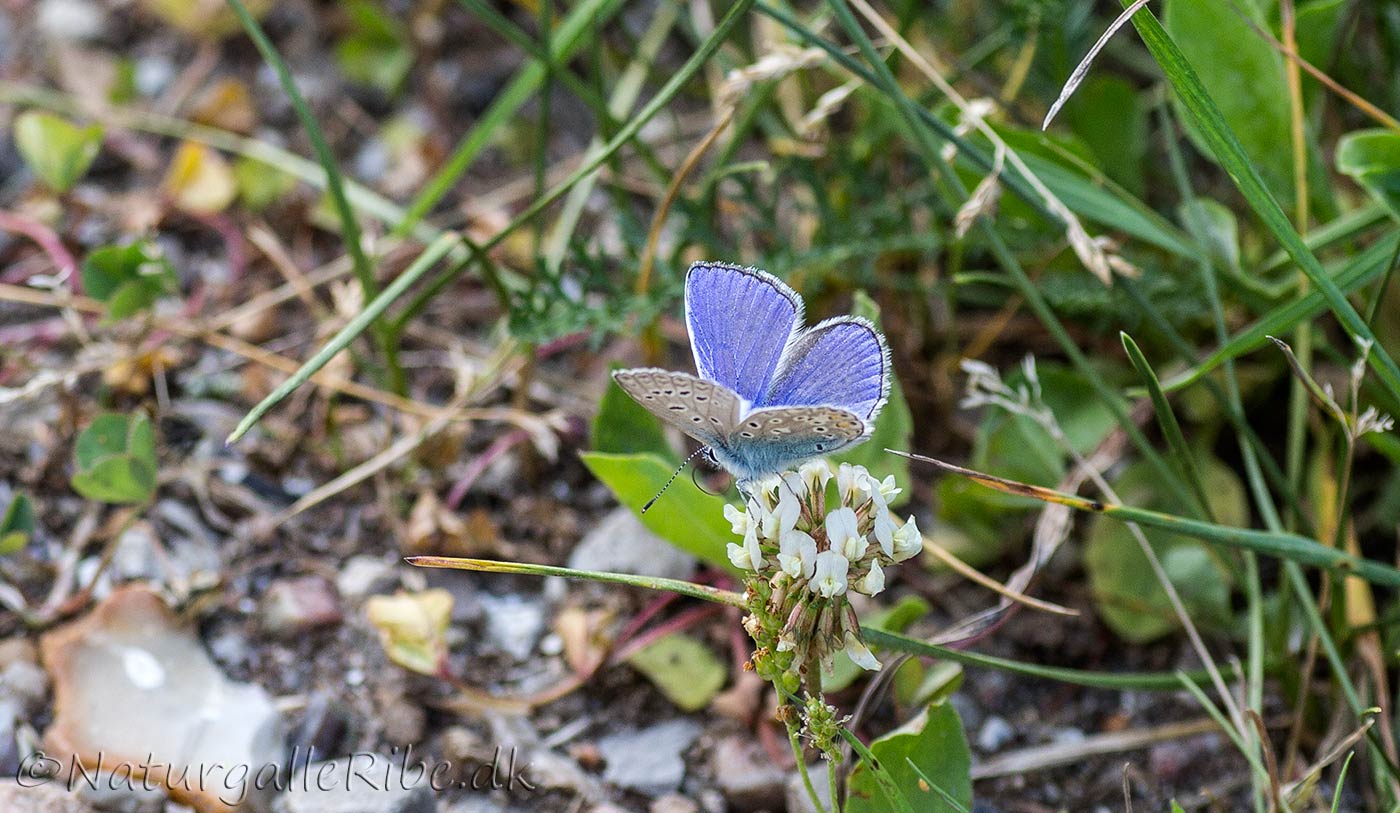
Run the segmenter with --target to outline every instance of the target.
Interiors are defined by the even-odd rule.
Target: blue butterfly
[[[735,476],[741,485],[789,469],[807,459],[835,452],[866,440],[888,395],[891,374],[889,352],[883,336],[868,320],[853,316],[834,317],[809,328],[802,327],[804,305],[801,296],[777,278],[761,270],[722,263],[698,262],[689,269],[685,282],[685,310],[698,376],[652,368],[621,369],[612,375],[622,389],[646,409],[704,445],[711,459]]]

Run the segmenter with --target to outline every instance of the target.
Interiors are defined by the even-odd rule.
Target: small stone
[[[808,792],[800,771],[794,769],[788,777],[786,785],[786,813],[819,813],[811,796]],[[827,776],[827,763],[823,762],[808,765],[808,774],[819,799],[823,809],[830,809],[831,801]]]
[[[570,555],[568,565],[573,569],[618,572],[655,577],[686,579],[693,573],[696,563],[695,558],[665,541],[645,527],[629,508],[619,507],[602,518],[579,542]]]
[[[160,555],[158,551],[159,543],[152,528],[149,523],[139,522],[128,529],[118,538],[109,570],[121,581],[156,581],[161,575]]]
[[[97,39],[107,27],[106,13],[101,5],[90,0],[43,0],[39,5],[36,20],[38,28],[46,37],[57,40],[73,42]]]
[[[600,739],[597,745],[606,762],[604,778],[607,782],[653,795],[674,791],[685,777],[686,767],[683,754],[699,735],[702,726],[690,719],[676,718],[642,729],[622,732]]]
[[[124,775],[101,773],[92,782],[82,781],[77,784],[77,796],[101,813],[164,813],[167,797],[165,793],[152,787],[142,785],[140,779],[132,779]]]
[[[288,740],[293,750],[294,761],[312,759],[316,755],[327,757],[337,756],[349,726],[349,718],[344,708],[327,692],[317,691],[309,698],[302,720]]]
[[[0,809],[8,813],[95,813],[94,809],[76,796],[55,786],[45,785],[34,787],[23,786],[13,781],[0,781]]]
[[[437,802],[428,782],[414,782],[412,772],[400,773],[402,761],[375,754],[360,753],[347,758],[330,762],[315,763],[296,772],[287,791],[275,800],[272,807],[274,813],[437,813]]]
[[[331,583],[318,575],[276,581],[269,586],[261,601],[261,624],[268,632],[281,637],[293,637],[319,627],[339,624],[343,619],[340,597]]]
[[[976,746],[985,753],[994,753],[1013,739],[1015,734],[1010,724],[1003,718],[999,716],[992,716],[987,718],[979,730],[976,739]]]
[[[710,766],[718,787],[735,810],[746,811],[775,808],[780,805],[784,797],[784,787],[786,772],[769,759],[756,742],[729,736],[717,745],[711,755]]]
[[[480,600],[484,610],[486,621],[486,630],[495,645],[518,661],[528,660],[546,625],[545,612],[541,603],[516,595],[493,596],[483,594]]]
[[[37,665],[29,661],[17,660],[0,669],[0,696],[9,696],[16,700],[26,714],[33,715],[42,708],[45,702],[49,686],[47,673]]]
[[[659,797],[652,802],[649,809],[649,813],[699,813],[700,809],[696,802],[682,795],[672,793]]]
[[[422,706],[401,696],[385,706],[383,712],[383,733],[386,740],[393,744],[403,746],[414,745],[422,741],[427,724],[426,712]]]
[[[359,602],[373,594],[390,592],[398,581],[396,569],[392,564],[378,557],[367,555],[357,555],[344,562],[336,581],[336,586],[341,595],[348,601]]]

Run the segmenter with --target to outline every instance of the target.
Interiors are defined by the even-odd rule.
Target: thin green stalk
[[[787,727],[788,734],[800,776],[806,791],[817,813],[826,813],[826,808],[822,803],[821,798],[816,790],[808,769],[799,736],[797,727],[793,724],[789,723]]]
[[[327,191],[340,223],[344,242],[352,261],[353,270],[366,301],[373,299],[380,291],[372,262],[364,250],[361,232],[355,213],[349,202],[339,167],[315,117],[296,84],[286,63],[254,17],[249,12],[241,0],[228,0],[243,27],[268,65],[274,70],[283,89],[299,118],[325,175]],[[397,347],[393,345],[385,326],[377,326],[375,333],[377,344],[387,366],[389,389],[402,396],[406,390],[406,381],[398,357]]]
[[[1208,520],[1214,520],[1209,501],[1193,456],[1172,408],[1161,388],[1158,378],[1137,344],[1128,333],[1120,330],[1120,338],[1131,363],[1143,379],[1153,404],[1158,423],[1184,479],[1191,488],[1196,498],[1200,516]]]
[[[581,570],[563,567],[526,563],[437,556],[414,556],[405,558],[406,563],[419,567],[540,576],[557,576],[624,585],[669,592],[743,609],[747,606],[743,594],[682,580],[620,573]]]

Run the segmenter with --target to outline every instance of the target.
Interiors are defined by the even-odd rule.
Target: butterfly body
[[[687,274],[685,296],[686,316],[699,376],[652,368],[622,369],[613,374],[620,386],[643,407],[709,448],[711,457],[743,483],[779,472],[805,461],[866,440],[889,392],[890,364],[884,339],[869,321],[853,316],[832,318],[810,328],[802,328],[803,300],[776,277],[755,269],[717,263],[695,263]]]

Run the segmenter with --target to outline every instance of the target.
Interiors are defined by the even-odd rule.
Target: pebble
[[[978,731],[976,738],[976,746],[985,753],[994,753],[1012,740],[1015,735],[1013,728],[1005,719],[999,716],[992,716],[987,718]]]
[[[95,813],[94,809],[76,796],[54,786],[44,785],[33,787],[24,787],[13,781],[0,781],[0,809],[8,813]]]
[[[402,777],[398,771],[400,762],[381,755],[356,754],[356,756],[330,762],[315,763],[295,773],[287,791],[273,802],[272,813],[437,813],[436,797],[427,781],[413,782],[411,773]]]
[[[497,596],[483,593],[480,599],[484,612],[487,632],[493,643],[517,661],[528,660],[546,625],[545,610],[542,604],[519,595],[511,594]]]
[[[351,602],[359,602],[373,594],[390,591],[397,584],[398,576],[394,565],[376,556],[364,555],[356,555],[347,560],[342,567],[336,581],[336,586],[342,597]]]
[[[682,795],[672,793],[656,798],[650,806],[649,813],[699,813],[700,809],[696,802]]]
[[[655,577],[685,579],[693,574],[696,563],[695,558],[663,540],[644,526],[629,508],[619,507],[602,518],[579,542],[569,557],[568,566],[574,569],[619,572]]]
[[[789,774],[786,785],[786,813],[818,813],[811,796],[808,792],[800,771],[795,769]],[[808,774],[824,809],[832,807],[827,776],[827,763],[823,762],[808,765]]]
[[[75,42],[99,38],[107,27],[106,12],[101,5],[90,0],[42,0],[38,8],[36,19],[37,27],[44,36],[56,40]]]
[[[710,766],[718,787],[735,811],[746,811],[777,808],[783,800],[786,772],[769,759],[756,741],[736,737],[729,737],[720,741],[711,754]]]
[[[127,775],[107,774],[98,774],[92,782],[83,781],[78,783],[77,796],[101,813],[164,813],[167,800],[166,793],[153,787],[144,787],[139,780],[128,781]]]
[[[260,602],[261,622],[264,629],[275,635],[290,638],[320,627],[338,625],[343,619],[341,601],[334,585],[322,577],[313,575],[281,580],[271,583]]]
[[[340,749],[349,727],[349,717],[343,706],[329,693],[317,690],[309,698],[301,721],[288,740],[299,760],[315,759],[317,754],[323,757],[332,757],[340,755]]]
[[[44,707],[49,687],[48,674],[33,661],[17,660],[0,669],[0,697],[11,696],[19,705],[22,713],[33,716]]]
[[[603,779],[614,785],[637,790],[652,795],[659,795],[676,790],[685,776],[686,766],[683,753],[701,733],[701,726],[693,720],[677,718],[645,728],[620,732],[601,739],[596,743],[606,763]]]

